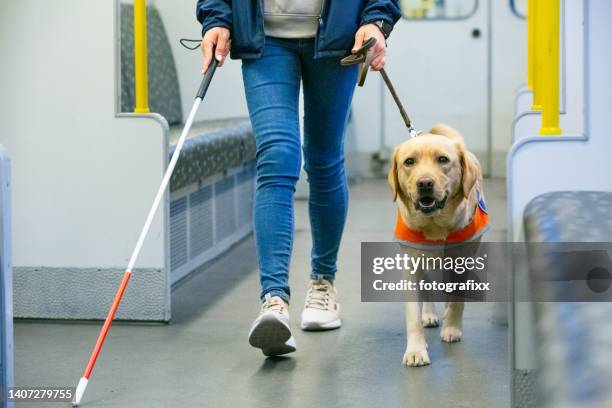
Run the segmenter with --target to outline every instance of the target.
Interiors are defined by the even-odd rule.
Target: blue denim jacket
[[[360,26],[374,21],[383,20],[389,24],[394,25],[401,16],[398,0],[325,0],[322,15],[319,21],[319,27],[315,40],[315,58],[323,57],[344,56],[353,46],[355,33]],[[260,58],[265,40],[262,6],[261,0],[198,0],[196,8],[197,19],[203,26],[203,33],[214,27],[224,27],[230,29],[232,41],[231,52],[231,59],[245,59]]]

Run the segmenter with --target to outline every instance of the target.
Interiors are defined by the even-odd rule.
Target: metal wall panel
[[[190,260],[212,247],[214,243],[213,216],[213,195],[212,186],[208,185],[190,195],[190,212],[189,216],[190,220],[189,230],[190,248]]]
[[[188,208],[187,201],[187,197],[183,197],[179,199],[172,201],[170,205],[170,250],[171,256],[170,260],[171,270],[174,270],[188,262],[187,221]]]
[[[172,193],[170,208],[170,250],[171,284],[175,283],[207,262],[219,256],[252,231],[252,210],[255,186],[255,166],[253,161],[242,166],[230,169],[226,172],[190,185]]]

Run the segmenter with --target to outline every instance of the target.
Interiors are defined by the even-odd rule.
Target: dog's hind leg
[[[442,341],[451,343],[460,341],[462,338],[462,319],[464,307],[464,302],[448,302],[444,314],[442,328],[440,334]]]
[[[421,314],[420,312],[421,306],[419,302],[405,302],[407,335],[407,345],[403,360],[403,365],[415,367],[420,366],[429,365],[430,361],[427,350],[427,344],[425,340],[424,331],[421,319]]]

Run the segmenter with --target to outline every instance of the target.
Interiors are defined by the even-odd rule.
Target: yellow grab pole
[[[134,47],[135,69],[135,107],[134,112],[139,113],[149,113],[148,90],[147,55],[147,37],[146,14],[146,0],[134,0]]]
[[[543,78],[544,52],[543,41],[545,34],[546,6],[545,0],[530,0],[531,4],[533,1],[533,13],[534,17],[533,22],[533,63],[533,101],[532,110],[542,110],[542,98]]]
[[[561,134],[561,130],[559,126],[559,91],[560,83],[559,79],[560,49],[560,0],[538,0],[545,3],[547,11],[545,21],[546,34],[542,39],[544,43],[544,62],[543,75],[541,79],[543,83],[542,92],[542,127],[539,134],[546,135],[556,135]]]
[[[535,62],[535,4],[536,0],[528,0],[527,21],[527,39],[528,43],[527,68],[527,85],[529,89],[534,90]]]

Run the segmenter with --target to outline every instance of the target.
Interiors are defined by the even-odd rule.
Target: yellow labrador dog
[[[422,247],[433,244],[443,247],[448,242],[478,241],[488,225],[488,218],[482,194],[482,175],[480,165],[475,156],[467,150],[463,138],[457,130],[445,125],[437,125],[428,132],[406,141],[394,149],[388,181],[399,210],[395,239],[407,244],[406,249],[415,257],[423,252]],[[421,313],[420,303],[416,302],[406,302],[407,346],[402,362],[408,366],[421,366],[430,364],[423,328],[438,326],[438,318],[434,304],[424,300]],[[441,334],[442,341],[451,343],[462,339],[462,318],[464,306],[463,302],[448,302],[444,313]]]

